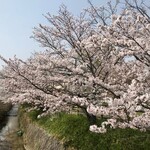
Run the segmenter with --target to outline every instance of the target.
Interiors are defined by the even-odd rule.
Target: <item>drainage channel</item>
[[[19,137],[17,137],[17,132],[19,128],[18,125],[18,117],[17,115],[18,111],[18,107],[16,104],[15,107],[14,105],[10,111],[9,111],[6,125],[4,126],[0,132],[0,150],[23,150],[23,144],[21,143],[22,145],[20,145],[21,144],[17,142],[20,142],[20,139],[18,140]],[[14,144],[15,146],[16,149],[14,149]]]

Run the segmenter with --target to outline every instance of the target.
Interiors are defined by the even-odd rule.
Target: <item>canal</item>
[[[22,139],[17,133],[19,129],[18,122],[18,115],[17,117],[18,111],[18,106],[16,105],[14,106],[13,106],[11,110],[8,112],[6,125],[1,129],[0,134],[0,150],[24,150],[24,148],[23,144]]]

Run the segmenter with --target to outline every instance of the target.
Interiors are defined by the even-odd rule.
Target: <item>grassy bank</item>
[[[89,125],[85,117],[81,115],[71,114],[64,114],[64,113],[51,116],[48,116],[37,119],[37,115],[40,113],[37,111],[31,111],[28,115],[32,121],[40,126],[45,129],[48,133],[52,134],[63,142],[64,142],[65,147],[73,147],[78,150],[149,150],[150,144],[150,132],[146,132],[146,133],[135,130],[129,129],[122,129],[110,130],[108,133],[104,134],[99,134],[93,133],[89,131]]]

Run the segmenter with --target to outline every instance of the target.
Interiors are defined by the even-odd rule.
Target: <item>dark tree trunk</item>
[[[89,114],[85,108],[84,111],[86,115],[90,125],[96,124],[96,116],[92,115],[94,114]]]
[[[87,117],[90,125],[96,124],[96,116],[95,116],[91,114],[88,114],[87,112]]]

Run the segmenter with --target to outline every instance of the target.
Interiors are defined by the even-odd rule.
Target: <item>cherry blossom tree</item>
[[[131,83],[127,85],[123,92],[118,99],[113,99],[112,104],[108,108],[91,106],[88,111],[98,116],[109,116],[107,121],[103,122],[101,127],[98,128],[96,125],[91,126],[90,130],[97,132],[106,132],[106,126],[109,125],[113,128],[119,127],[122,128],[126,128],[126,127],[143,130],[144,131],[150,127],[150,114],[149,109],[150,101],[150,94],[149,96],[150,90],[149,85],[150,81],[149,77],[150,65],[150,61],[149,38],[149,30],[150,32],[149,23],[149,16],[147,12],[140,6],[139,6],[137,0],[132,4],[127,1],[126,0],[127,8],[119,15],[112,14],[112,24],[109,26],[100,26],[100,33],[106,37],[108,43],[111,43],[115,47],[118,52],[117,57],[118,55],[118,60],[126,57],[126,56],[134,58],[133,62],[132,71],[137,73],[136,74],[133,79],[132,77]],[[136,111],[143,111],[140,115]],[[142,1],[141,5],[144,3]]]
[[[40,109],[44,112],[40,115],[65,111],[66,112],[70,112],[75,106],[81,109],[83,114],[85,114],[90,124],[90,130],[94,132],[105,133],[108,127],[115,128],[132,128],[144,131],[148,130],[150,126],[150,75],[149,71],[150,67],[150,54],[149,45],[150,21],[148,13],[143,8],[143,3],[139,4],[135,0],[133,4],[126,1],[125,9],[122,10],[120,14],[117,14],[117,9],[118,1],[113,8],[110,2],[108,4],[108,8],[104,7],[95,7],[89,2],[91,7],[85,10],[77,17],[73,16],[66,8],[65,6],[60,7],[58,15],[53,16],[49,13],[45,16],[50,24],[49,26],[40,25],[34,29],[32,37],[43,46],[46,50],[34,53],[27,61],[23,61],[17,58],[7,60],[1,56],[1,59],[7,64],[1,73],[2,81],[1,81],[5,91],[11,94],[8,100],[14,103],[27,103],[36,109]],[[96,122],[96,118],[102,118],[106,121],[103,121],[100,127],[97,127]],[[132,57],[132,61],[128,61],[128,57]]]

